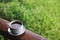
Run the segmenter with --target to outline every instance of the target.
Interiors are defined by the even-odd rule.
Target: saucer
[[[21,35],[25,32],[25,28],[23,28],[23,31],[18,34],[15,34],[11,33],[11,31],[9,27],[8,29],[8,33],[13,36],[17,36]]]

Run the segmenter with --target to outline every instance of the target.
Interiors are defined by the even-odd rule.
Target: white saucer
[[[18,34],[15,34],[11,33],[10,27],[9,29],[8,27],[8,32],[10,35],[17,36],[21,35],[25,32],[25,28],[23,28],[23,31]]]

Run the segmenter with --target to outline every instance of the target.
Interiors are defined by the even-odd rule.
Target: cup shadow
[[[8,33],[9,32],[5,32],[1,30],[0,29],[0,34],[4,36],[4,40],[20,40],[19,36],[13,36]]]

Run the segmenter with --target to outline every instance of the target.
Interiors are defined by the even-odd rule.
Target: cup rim
[[[9,28],[16,29],[12,27],[12,24],[17,24],[17,23],[21,25],[22,27],[23,25],[23,23],[22,22],[18,20],[13,20],[15,21],[11,21],[8,25]],[[18,29],[20,28],[15,28]]]

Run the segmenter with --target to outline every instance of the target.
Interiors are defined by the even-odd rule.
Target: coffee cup
[[[14,35],[12,36],[17,36],[23,34],[25,31],[25,27],[24,27],[22,22],[18,20],[15,20],[11,22],[8,24],[8,30],[9,34]]]

